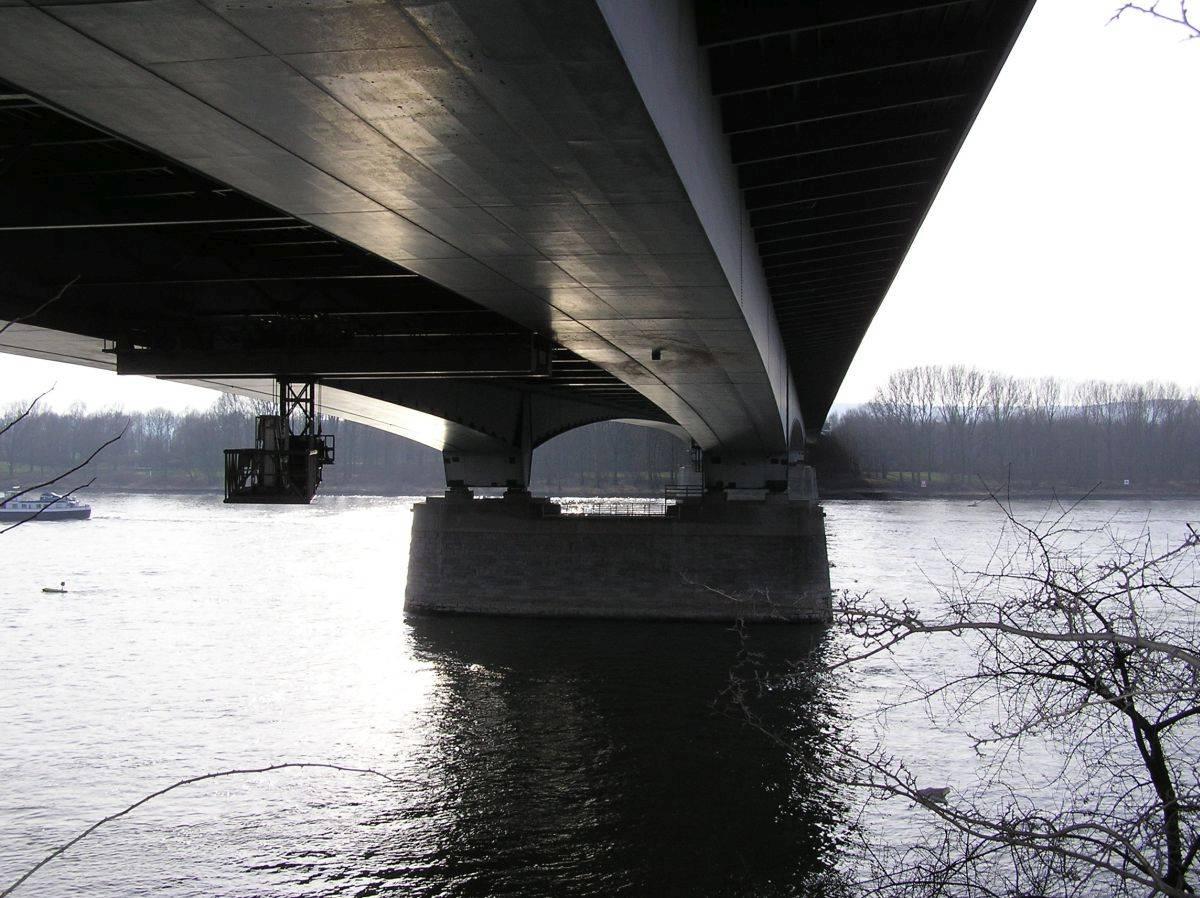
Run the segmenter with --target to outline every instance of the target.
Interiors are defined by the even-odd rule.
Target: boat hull
[[[40,512],[32,510],[12,510],[0,508],[0,522],[17,522],[27,520],[43,521],[66,520],[78,520],[90,518],[91,508],[71,508],[59,510],[51,508]]]

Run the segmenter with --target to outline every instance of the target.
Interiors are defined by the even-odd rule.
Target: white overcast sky
[[[838,400],[842,403],[864,402],[893,369],[918,364],[966,363],[1020,375],[1056,375],[1069,379],[1175,380],[1186,386],[1200,386],[1196,360],[1200,326],[1200,103],[1200,40],[1186,42],[1180,28],[1132,15],[1108,26],[1117,0],[1039,0],[852,366]],[[63,409],[80,400],[92,407],[204,407],[216,396],[208,390],[0,355],[0,406],[56,384],[51,405]]]
[[[998,79],[853,364],[839,396],[839,402],[865,402],[892,370],[910,365],[964,363],[1020,375],[1056,375],[1067,379],[1170,380],[1198,387],[1200,219],[1200,40],[1186,41],[1180,28],[1131,14],[1108,26],[1116,0],[1039,0]]]

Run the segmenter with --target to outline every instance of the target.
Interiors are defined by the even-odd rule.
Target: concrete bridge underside
[[[3,350],[256,392],[274,375],[321,377],[326,409],[441,447],[468,484],[527,479],[529,450],[566,429],[599,420],[630,419],[676,429],[755,487],[774,479],[823,420],[858,343],[1028,11],[1026,0],[817,0],[802,4],[594,0],[285,0],[0,1],[0,267],[0,316],[22,320],[0,338]]]

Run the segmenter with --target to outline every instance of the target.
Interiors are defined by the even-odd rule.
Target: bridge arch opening
[[[690,464],[690,443],[678,427],[646,421],[623,419],[598,422],[573,428],[539,445],[534,451],[530,489],[536,495],[562,496],[576,494],[626,496],[661,496],[679,467]]]

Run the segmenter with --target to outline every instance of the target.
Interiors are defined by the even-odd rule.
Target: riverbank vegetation
[[[1043,494],[1093,491],[1093,495],[1197,495],[1200,485],[1200,396],[1174,384],[1089,382],[1072,385],[1054,378],[1026,379],[960,366],[923,366],[895,372],[870,403],[836,414],[809,454],[824,493],[831,496],[979,494],[982,481],[1007,484],[1014,494]],[[35,408],[0,444],[0,475],[11,483],[35,480],[45,473],[69,469],[128,423],[126,437],[92,465],[97,488],[129,490],[219,490],[222,485],[222,450],[251,444],[254,415],[264,413],[252,400],[223,394],[208,411],[175,412],[163,409],[132,413],[76,407],[65,413]],[[532,489],[548,495],[660,495],[676,470],[688,462],[688,446],[663,431],[607,421],[569,432],[535,450]],[[356,423],[326,417],[323,427],[337,439],[337,463],[325,472],[324,492],[424,495],[444,488],[440,452],[424,445]],[[29,403],[17,403],[0,416],[7,421],[23,413]]]
[[[223,483],[223,449],[253,445],[254,416],[271,411],[248,399],[223,393],[208,411],[173,412],[165,409],[128,413],[118,409],[91,411],[79,405],[66,412],[49,411],[24,401],[0,412],[0,420],[12,420],[28,411],[23,420],[0,441],[0,476],[12,483],[32,481],[69,469],[127,426],[123,439],[90,464],[89,475],[95,477],[94,489],[170,491],[221,490]],[[533,489],[551,495],[659,495],[675,469],[688,461],[687,447],[679,440],[657,429],[607,422],[566,433],[535,451]],[[422,444],[353,422],[324,418],[323,431],[336,435],[336,464],[325,469],[322,492],[407,495],[441,492],[445,485],[440,452]]]
[[[840,448],[825,450],[840,463],[826,483],[837,477],[866,486],[898,492],[948,492],[979,489],[980,480],[1010,483],[1017,491],[1086,490],[1102,483],[1103,490],[1193,494],[1200,491],[1200,396],[1175,384],[1154,382],[1137,384],[1090,381],[1073,385],[1056,378],[1019,378],[963,366],[920,366],[894,372],[869,403],[833,418],[824,439]]]

